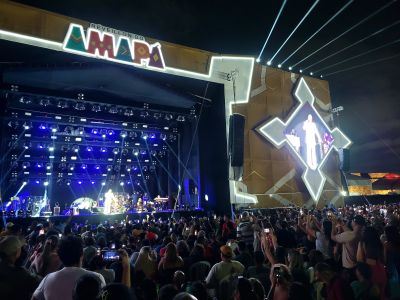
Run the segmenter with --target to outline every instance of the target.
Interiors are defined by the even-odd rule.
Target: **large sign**
[[[64,40],[63,47],[64,51],[82,55],[104,59],[120,63],[162,70],[165,66],[160,43],[150,44],[143,40],[128,38],[130,37],[115,34],[111,32],[107,32],[92,28],[88,28],[86,34],[82,26],[77,24],[70,24],[68,31]]]
[[[332,149],[337,149],[346,148],[350,146],[351,142],[348,137],[341,132],[337,127],[331,130],[314,107],[314,102],[315,98],[303,77],[299,79],[294,95],[300,103],[285,123],[280,118],[275,118],[263,124],[257,128],[258,132],[278,148],[286,145],[290,148],[293,155],[297,157],[305,169],[302,178],[308,190],[314,201],[318,201],[323,189],[324,184],[326,180],[326,176],[321,170],[326,160]]]

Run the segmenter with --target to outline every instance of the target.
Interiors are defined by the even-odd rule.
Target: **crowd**
[[[33,221],[27,228],[16,223],[8,222],[0,235],[0,299],[70,300],[119,299],[167,300],[172,299],[226,300],[253,299],[289,300],[300,299],[330,300],[351,299],[369,300],[400,299],[400,204],[317,209],[295,208],[285,208],[256,211],[243,211],[235,216],[215,216],[161,220],[152,217],[139,221],[126,219],[118,222],[104,222],[100,224],[75,224],[72,217],[64,223],[57,221],[53,223]]]

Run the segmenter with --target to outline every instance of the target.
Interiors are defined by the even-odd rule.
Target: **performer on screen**
[[[322,140],[319,133],[315,123],[313,122],[312,115],[308,114],[307,120],[305,121],[303,125],[303,129],[305,132],[306,155],[306,162],[309,167],[314,170],[316,169],[318,164],[317,160],[316,147],[317,144],[322,142]]]
[[[110,214],[111,212],[111,206],[114,199],[114,195],[111,188],[105,193],[104,198],[104,214]]]

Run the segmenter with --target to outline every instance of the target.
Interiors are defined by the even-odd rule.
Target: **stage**
[[[84,214],[68,216],[68,215],[32,217],[4,217],[3,219],[4,223],[11,222],[25,226],[29,226],[34,221],[39,222],[37,223],[49,222],[53,223],[57,221],[64,222],[70,221],[70,223],[85,224],[85,223],[94,224],[98,224],[107,221],[111,223],[124,221],[127,215],[129,220],[133,221],[138,220],[147,220],[151,215],[156,220],[160,219],[165,220],[173,216],[176,219],[194,217],[199,217],[204,216],[204,211],[200,208],[195,210],[182,210],[176,211],[170,210],[166,210],[154,212],[132,212],[117,214],[111,214],[107,215],[103,214]]]

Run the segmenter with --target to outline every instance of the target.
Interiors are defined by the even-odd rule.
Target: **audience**
[[[244,211],[233,218],[216,216],[158,220],[151,216],[141,221],[106,221],[100,224],[76,224],[71,216],[65,223],[57,220],[53,223],[40,218],[26,225],[18,219],[7,223],[0,235],[0,299],[75,299],[112,299],[167,300],[175,299],[224,300],[254,299],[287,300],[304,299],[323,300],[350,299],[387,300],[400,299],[400,246],[399,221],[400,209],[399,204],[316,209],[280,208],[254,212]]]

